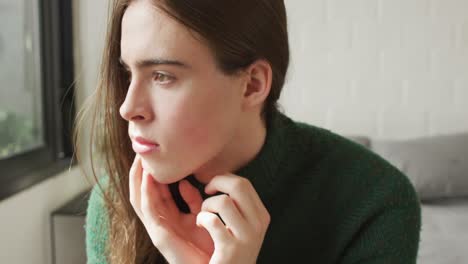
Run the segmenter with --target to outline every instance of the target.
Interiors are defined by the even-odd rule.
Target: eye
[[[153,73],[153,79],[157,82],[162,83],[166,83],[170,82],[173,78],[173,77],[166,74],[160,73],[161,72],[157,72]]]

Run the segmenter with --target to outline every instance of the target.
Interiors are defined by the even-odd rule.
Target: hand
[[[214,196],[203,201],[197,189],[185,180],[180,182],[179,189],[182,197],[189,206],[191,213],[187,214],[181,213],[175,203],[170,193],[167,185],[158,183],[142,169],[141,158],[137,155],[130,171],[130,201],[138,216],[142,221],[153,243],[169,263],[255,263],[270,221],[270,217],[253,187],[247,179],[232,174],[215,176],[205,188],[206,193],[213,194],[219,191],[227,194]],[[215,213],[220,215],[226,226],[221,221]]]
[[[201,211],[197,217],[197,225],[201,225],[208,230],[215,244],[215,249],[209,263],[211,264],[232,263],[255,263],[262,245],[270,220],[269,214],[251,183],[245,178],[232,174],[215,176],[204,189],[207,194],[213,194],[219,191],[226,194],[211,197],[205,200],[202,205]],[[221,217],[225,225],[222,222],[214,213],[218,213]]]
[[[180,212],[171,195],[167,185],[158,183],[147,173],[143,169],[141,163],[141,157],[137,154],[130,170],[129,180],[130,202],[136,213],[145,227],[153,243],[169,263],[208,263],[214,249],[214,245],[209,233],[204,228],[196,226],[196,216],[200,211],[203,200],[198,190],[185,180],[181,181],[179,185],[179,189],[183,198],[189,206],[191,213],[187,214]]]

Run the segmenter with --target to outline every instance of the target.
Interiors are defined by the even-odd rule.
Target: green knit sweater
[[[257,263],[340,263],[344,264],[361,263],[416,263],[421,227],[421,211],[418,197],[413,187],[405,175],[385,160],[364,147],[328,130],[308,124],[294,121],[282,113],[273,118],[268,127],[266,141],[260,152],[248,165],[233,173],[248,178],[254,186],[270,214],[271,220],[258,259]],[[105,253],[107,230],[107,219],[99,189],[95,186],[92,191],[89,201],[86,223],[86,249],[89,263],[105,263]],[[203,185],[195,184],[202,191]]]

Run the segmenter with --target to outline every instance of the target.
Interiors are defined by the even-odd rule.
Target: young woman
[[[325,129],[294,121],[278,110],[277,104],[288,67],[289,55],[286,15],[283,0],[115,0],[113,4],[101,74],[101,82],[95,95],[95,111],[93,131],[98,136],[104,174],[95,176],[98,184],[94,186],[89,201],[86,223],[88,263],[230,263],[391,263],[415,263],[418,248],[421,216],[418,198],[407,177],[387,162],[363,147]]]

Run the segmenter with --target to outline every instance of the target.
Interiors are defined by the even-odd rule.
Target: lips
[[[138,136],[134,138],[134,142],[135,141],[141,144],[150,145],[158,145],[158,143],[154,142],[151,141],[139,136]]]
[[[148,153],[154,150],[158,149],[159,146],[160,145],[155,142],[148,140],[142,137],[134,137],[132,141],[132,146],[133,150],[137,153],[142,154]]]

